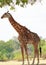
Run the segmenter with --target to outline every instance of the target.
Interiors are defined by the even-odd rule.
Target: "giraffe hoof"
[[[35,64],[38,65],[40,64]]]
[[[28,65],[30,65],[29,63]]]
[[[30,64],[33,65],[34,65],[34,63]]]
[[[24,65],[24,64],[25,63],[21,64]]]

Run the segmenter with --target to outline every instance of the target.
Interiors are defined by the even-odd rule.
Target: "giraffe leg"
[[[38,46],[36,46],[35,49],[35,58],[37,55],[37,62],[38,60],[37,65],[39,65],[39,55]]]
[[[38,59],[37,65],[39,65],[39,52],[37,47],[37,61]]]
[[[35,50],[34,48],[34,56],[33,60],[32,65],[34,65],[36,55]]]
[[[25,45],[24,48],[25,48],[25,52],[27,57],[28,65],[30,65],[28,56],[27,45]]]
[[[24,65],[24,50],[23,46],[21,46],[22,58],[23,62],[22,65]]]

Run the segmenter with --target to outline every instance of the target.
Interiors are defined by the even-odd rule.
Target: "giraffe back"
[[[36,43],[40,41],[40,39],[38,35],[36,33],[32,32],[25,27],[23,27],[22,33],[23,34],[19,35],[19,40],[25,42],[25,43],[29,43],[32,42],[30,43],[35,42]]]

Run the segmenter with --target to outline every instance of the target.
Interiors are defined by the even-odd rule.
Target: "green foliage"
[[[16,0],[16,5],[19,5],[20,4],[20,0]]]
[[[3,7],[5,5],[11,5],[9,4],[13,1],[11,0],[0,0],[0,7]]]
[[[32,0],[31,3],[32,6],[36,1],[37,0]]]
[[[22,0],[20,1],[24,4],[23,5],[26,3],[27,5],[28,1],[29,0]]]
[[[0,41],[0,60],[9,60],[14,58],[14,52],[16,52],[16,50],[20,48],[18,45],[18,43],[13,40],[10,40],[6,42],[2,41]],[[16,46],[17,46],[17,47],[16,48]]]
[[[6,5],[4,6],[9,5],[11,6],[10,3],[14,4],[15,2],[16,5],[20,5],[20,6],[24,7],[24,5],[29,3],[29,1],[30,1],[31,6],[32,5],[38,0],[16,0],[13,2],[13,0],[0,0],[0,7],[4,7],[2,6]],[[11,7],[11,9],[14,9],[14,7]]]
[[[0,60],[9,60],[13,59],[18,60],[22,60],[22,56],[20,48],[20,44],[18,40],[17,39],[16,37],[14,40],[12,39],[6,42],[2,41],[0,41]],[[40,45],[42,49],[42,55],[46,54],[46,41],[43,39],[41,39],[39,47]],[[33,57],[34,53],[34,49],[33,45],[29,44],[27,45],[28,49],[29,57],[33,56],[31,57]],[[26,59],[26,56],[25,57]]]
[[[12,5],[10,8],[10,10],[14,10],[15,9]]]
[[[22,56],[21,51],[16,51],[14,54],[14,55],[13,59],[16,60],[22,60]]]

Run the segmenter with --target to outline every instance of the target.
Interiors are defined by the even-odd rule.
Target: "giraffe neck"
[[[11,24],[14,28],[15,30],[16,28],[16,30],[20,35],[21,33],[22,26],[14,20],[12,16],[8,18],[10,19],[9,20]]]

